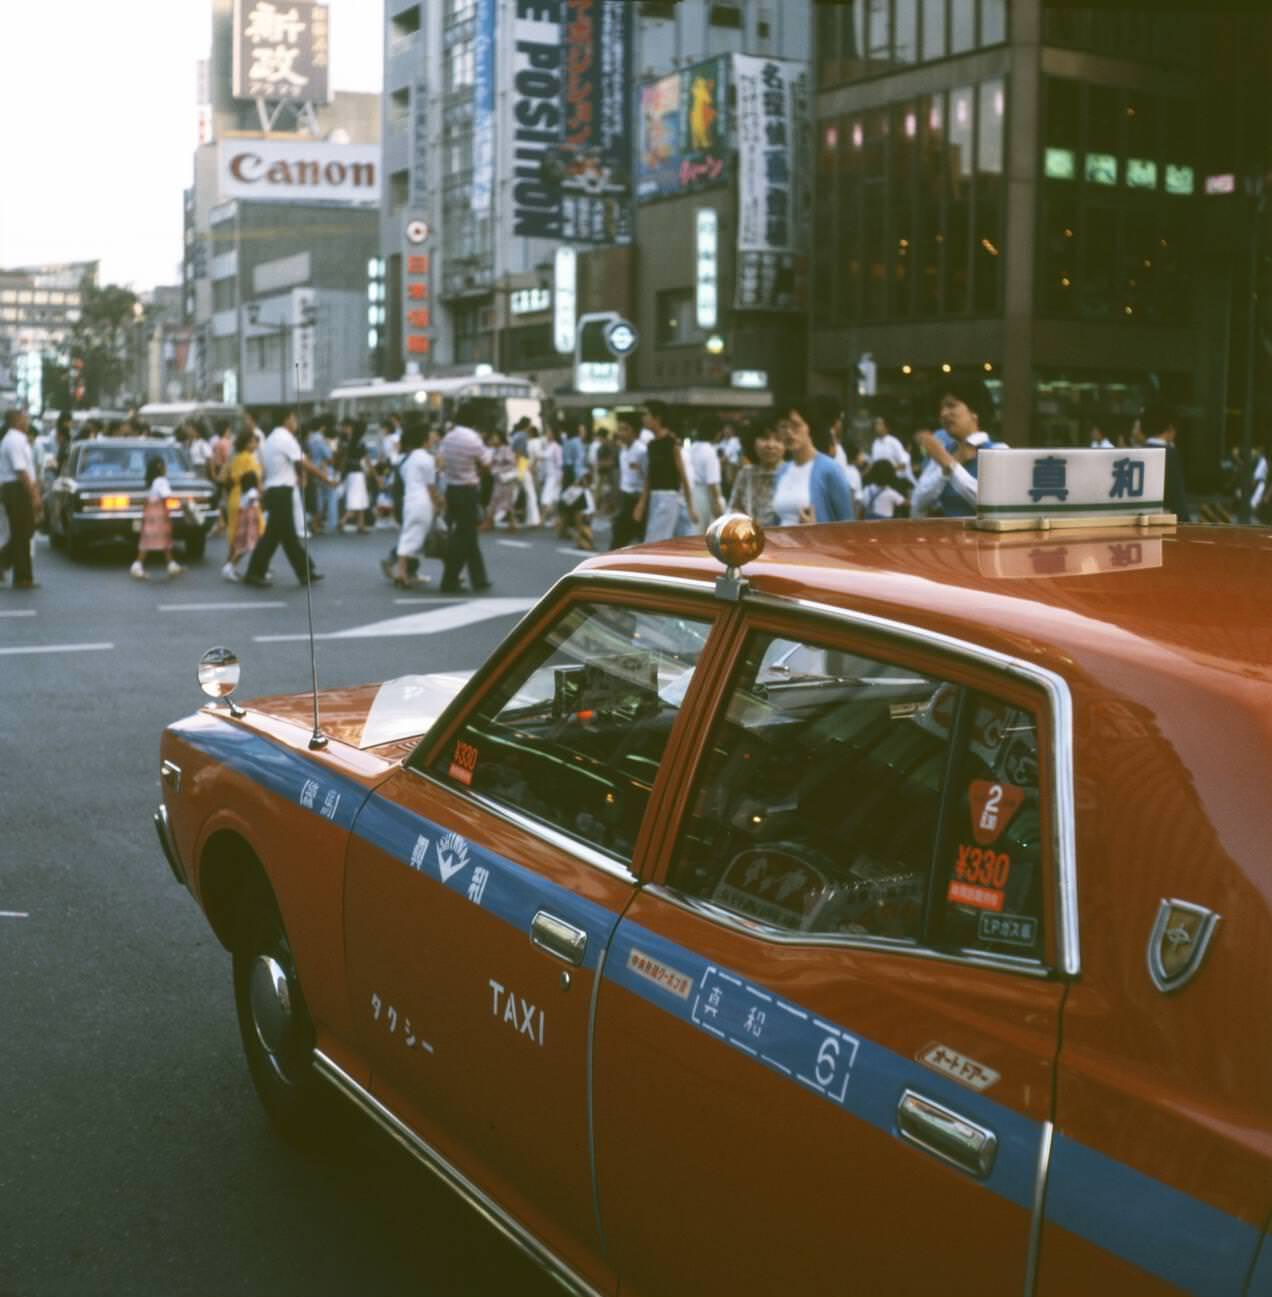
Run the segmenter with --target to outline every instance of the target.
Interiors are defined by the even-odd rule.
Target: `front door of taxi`
[[[346,926],[351,994],[376,1096],[589,1284],[612,1291],[615,1275],[600,1259],[587,1102],[587,1065],[594,984],[615,927],[633,895],[647,837],[646,805],[711,626],[710,619],[604,601],[573,601],[526,640],[525,651],[485,689],[440,748],[391,777],[368,802],[355,828],[347,875]]]
[[[656,878],[630,905],[614,937],[599,998],[594,1063],[600,1209],[610,1252],[627,1292],[766,1293],[1020,1293],[1028,1270],[1036,1173],[1050,1115],[1062,985],[1046,975],[1050,812],[1039,703],[981,673],[903,649],[857,648],[829,631],[756,622],[744,640],[721,708],[685,793],[678,831],[673,810]]]

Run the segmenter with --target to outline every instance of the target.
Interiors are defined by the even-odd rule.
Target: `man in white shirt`
[[[881,417],[876,417],[873,423],[869,460],[871,464],[880,460],[886,460],[893,464],[898,476],[913,482],[913,469],[909,453],[898,438],[890,432],[887,422]]]
[[[620,448],[618,459],[619,477],[619,506],[613,518],[610,547],[616,550],[644,539],[644,526],[634,518],[635,510],[644,493],[648,454],[645,444],[639,438],[636,414],[620,413],[616,420],[616,435]]]
[[[482,516],[479,466],[488,468],[494,455],[477,429],[485,422],[482,407],[474,401],[464,401],[456,411],[456,422],[441,441],[437,451],[446,479],[446,511],[449,533],[441,587],[442,593],[461,593],[460,577],[466,567],[473,592],[483,592],[491,587],[478,540],[478,527]]]
[[[265,533],[253,551],[243,581],[248,585],[265,586],[269,565],[276,549],[281,544],[301,586],[322,579],[322,575],[306,564],[305,550],[296,533],[296,503],[299,484],[298,466],[330,485],[334,484],[332,479],[304,455],[296,435],[300,424],[293,410],[279,411],[278,424],[266,439],[260,453],[264,476],[262,496],[267,517]]]
[[[32,540],[36,526],[42,515],[42,504],[28,432],[29,424],[27,413],[12,408],[5,414],[5,433],[0,442],[0,496],[8,519],[9,540],[0,551],[0,580],[10,566],[14,572],[14,589],[35,589],[32,564]]]

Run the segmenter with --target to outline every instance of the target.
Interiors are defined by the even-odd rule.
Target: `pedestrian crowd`
[[[582,551],[595,548],[594,521],[608,518],[611,548],[700,533],[725,512],[742,511],[768,526],[973,514],[976,506],[978,452],[1006,444],[994,436],[994,403],[982,380],[950,376],[932,397],[932,425],[902,438],[879,416],[859,441],[850,434],[840,403],[827,396],[792,397],[740,421],[705,411],[682,422],[658,399],[616,415],[613,428],[521,418],[506,432],[489,421],[489,402],[461,401],[446,421],[422,412],[382,416],[376,423],[318,413],[303,425],[293,409],[275,411],[266,432],[251,413],[213,428],[193,419],[174,430],[195,471],[215,485],[213,535],[225,539],[224,579],[256,587],[270,584],[270,563],[280,547],[301,585],[321,579],[303,542],[311,535],[397,530],[379,567],[399,590],[430,587],[425,560],[441,561],[437,590],[444,594],[484,592],[492,587],[479,536],[496,529],[547,528]],[[149,431],[137,415],[108,429],[62,415],[49,435],[37,439],[25,414],[9,411],[0,448],[0,499],[9,536],[0,549],[0,576],[11,567],[15,588],[32,587],[31,539],[42,517],[42,489],[63,471],[72,442],[100,435],[144,435]],[[161,454],[146,458],[144,509],[132,575],[144,581],[148,559],[159,555],[170,577],[183,571],[174,554],[173,516],[179,507]],[[1184,522],[1192,518],[1175,443],[1179,421],[1168,408],[1153,405],[1116,444],[1164,446],[1167,453],[1166,507]],[[1255,520],[1272,521],[1268,460],[1258,448],[1248,464],[1233,456],[1229,471],[1248,493]],[[1099,425],[1090,426],[1089,446],[1114,447]]]

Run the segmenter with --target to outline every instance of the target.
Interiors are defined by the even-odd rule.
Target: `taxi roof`
[[[1058,669],[1091,656],[1141,664],[1226,692],[1223,680],[1272,684],[1272,529],[1193,526],[1143,528],[1099,526],[1062,531],[988,532],[966,527],[961,520],[906,521],[832,524],[768,530],[763,556],[743,570],[755,591],[859,610],[955,636]],[[617,570],[714,582],[722,569],[698,536],[598,556],[581,564],[583,571]]]

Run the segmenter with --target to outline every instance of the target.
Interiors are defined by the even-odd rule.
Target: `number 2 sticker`
[[[972,830],[975,841],[983,847],[995,843],[1024,800],[1024,790],[1017,786],[1005,783],[978,780],[971,783],[969,790],[969,802]]]

